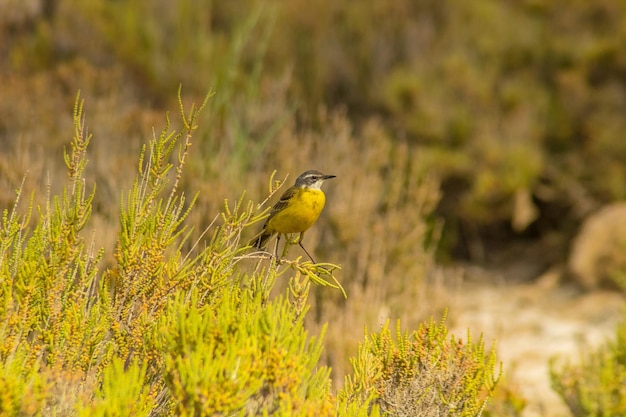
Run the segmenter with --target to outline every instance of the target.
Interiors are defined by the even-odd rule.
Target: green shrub
[[[31,204],[24,215],[18,214],[18,206],[22,197],[22,190],[17,191],[17,202],[12,210],[4,209],[0,231],[0,319],[4,325],[0,342],[0,360],[9,360],[17,353],[24,354],[25,371],[37,366],[54,366],[58,361],[70,370],[89,368],[107,329],[106,319],[102,321],[101,311],[97,306],[90,308],[97,282],[98,264],[103,252],[95,252],[85,241],[81,233],[91,214],[91,203],[95,190],[88,194],[85,180],[82,176],[86,163],[85,153],[90,137],[85,131],[82,118],[82,105],[78,99],[74,112],[75,134],[70,153],[65,153],[65,161],[68,169],[69,183],[64,189],[62,195],[49,198],[45,207],[38,207],[35,215]],[[30,221],[37,221],[33,228]]]
[[[0,362],[0,415],[5,416],[36,416],[43,409],[46,403],[46,392],[49,388],[46,384],[45,380],[39,372],[39,366],[36,364],[31,364],[27,362],[28,353],[26,349],[21,348],[12,352],[12,356],[8,358],[3,358]],[[0,338],[4,336],[6,329],[6,322],[2,323],[3,328],[0,332]]]
[[[331,415],[334,408],[330,392],[329,368],[317,367],[322,347],[319,339],[309,338],[296,311],[287,299],[280,297],[265,303],[261,294],[252,290],[243,290],[234,282],[213,305],[201,305],[198,294],[194,292],[189,300],[181,296],[174,300],[155,326],[153,338],[161,353],[164,380],[173,402],[176,415],[262,415],[266,413],[273,415]]]
[[[130,416],[149,416],[155,405],[155,398],[151,394],[149,385],[145,384],[146,370],[146,364],[140,365],[134,363],[127,365],[119,358],[115,358],[104,370],[101,377],[101,383],[93,396],[84,404],[78,403],[76,407],[78,416],[87,417]]]
[[[364,343],[360,345],[357,357],[352,360],[353,375],[347,377],[345,387],[339,394],[339,401],[366,403],[372,401],[387,416],[477,416],[481,414],[493,393],[499,377],[494,349],[489,353],[485,353],[483,341],[473,342],[469,334],[466,342],[449,335],[443,318],[439,324],[431,320],[412,333],[401,332],[399,322],[395,341],[387,323],[379,333],[366,334]]]
[[[563,399],[574,417],[605,417],[626,415],[626,320],[616,328],[616,339],[590,353],[583,356],[579,363],[573,363],[557,364],[556,360],[551,361],[550,374],[553,388]]]
[[[483,344],[449,338],[444,324],[429,323],[410,335],[399,333],[395,343],[387,327],[379,334],[369,334],[354,364],[355,372],[336,399],[331,393],[330,368],[320,365],[323,333],[310,337],[304,326],[311,283],[345,292],[334,275],[338,265],[312,263],[286,257],[279,262],[262,252],[251,252],[241,235],[266,217],[270,208],[245,201],[243,196],[233,204],[226,201],[221,214],[200,234],[201,240],[190,241],[192,229],[187,220],[194,207],[195,197],[188,198],[181,186],[191,142],[207,100],[185,113],[179,93],[181,129],[170,130],[169,117],[161,134],[155,134],[140,153],[135,181],[121,199],[119,216],[120,226],[111,264],[100,262],[107,249],[96,250],[83,238],[89,221],[96,187],[88,187],[84,174],[87,165],[86,150],[92,136],[86,132],[82,101],[77,97],[74,113],[75,136],[65,157],[70,180],[59,196],[49,196],[47,205],[35,208],[32,203],[20,214],[19,208],[24,190],[18,190],[18,200],[13,210],[4,210],[0,232],[0,406],[3,415],[159,416],[258,415],[303,416],[404,414],[417,412],[467,416],[480,414],[496,382],[493,373],[495,355],[483,353]],[[283,296],[271,294],[277,278],[287,281]]]
[[[171,132],[169,124],[144,147],[140,155],[136,180],[122,199],[120,210],[120,228],[112,265],[104,267],[99,263],[105,249],[95,251],[84,241],[82,230],[88,223],[95,189],[89,194],[83,173],[87,165],[86,150],[91,138],[85,131],[81,99],[77,99],[74,115],[75,137],[65,159],[70,178],[60,197],[50,197],[47,205],[37,208],[34,216],[32,203],[21,216],[18,209],[23,190],[19,190],[14,210],[4,210],[0,239],[0,335],[0,405],[3,415],[35,415],[43,410],[56,415],[166,415],[265,414],[330,415],[335,407],[330,392],[329,369],[318,365],[322,338],[309,338],[303,325],[310,282],[341,288],[330,272],[337,267],[286,260],[280,266],[261,257],[244,257],[249,248],[241,241],[242,230],[263,218],[268,212],[240,199],[232,207],[226,203],[217,228],[212,224],[202,235],[210,234],[206,243],[188,242],[191,228],[184,222],[194,205],[179,188],[198,115],[206,103],[185,115],[180,102],[182,129]],[[275,278],[291,274],[288,297],[269,297]],[[249,276],[238,263],[249,262],[256,272]]]

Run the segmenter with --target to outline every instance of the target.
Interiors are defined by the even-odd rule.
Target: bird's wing
[[[270,219],[279,212],[286,208],[288,206],[289,202],[294,196],[298,192],[298,188],[294,187],[291,187],[285,191],[277,203],[272,207],[268,220]]]
[[[298,192],[298,187],[292,186],[284,192],[277,203],[273,206],[267,219],[264,224],[262,230],[250,241],[249,245],[254,246],[263,250],[268,240],[275,232],[268,232],[266,228],[270,220],[278,213],[287,207],[292,197]]]

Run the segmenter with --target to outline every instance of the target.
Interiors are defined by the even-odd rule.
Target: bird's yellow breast
[[[314,189],[300,188],[289,201],[286,207],[269,219],[267,226],[269,230],[283,234],[286,233],[300,233],[309,229],[315,222],[323,210],[325,203],[325,194],[320,190]]]

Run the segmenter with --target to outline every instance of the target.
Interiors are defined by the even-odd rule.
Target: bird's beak
[[[324,175],[323,178],[323,180],[327,180],[333,178],[337,177],[334,175]]]

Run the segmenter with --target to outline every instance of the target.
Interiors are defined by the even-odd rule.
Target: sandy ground
[[[484,279],[474,282],[470,280],[463,283],[454,305],[459,308],[449,312],[453,318],[452,331],[460,337],[469,328],[475,337],[482,332],[485,337],[486,347],[490,346],[490,341],[497,340],[498,358],[502,361],[507,380],[519,387],[528,402],[523,417],[558,417],[570,415],[564,403],[550,387],[548,368],[550,359],[556,357],[576,361],[583,351],[602,343],[613,336],[615,327],[623,318],[625,298],[616,292],[604,291],[583,292],[570,285],[561,283],[557,272],[548,273],[531,283],[507,283],[495,276],[487,285]],[[480,271],[483,278],[486,272]]]

